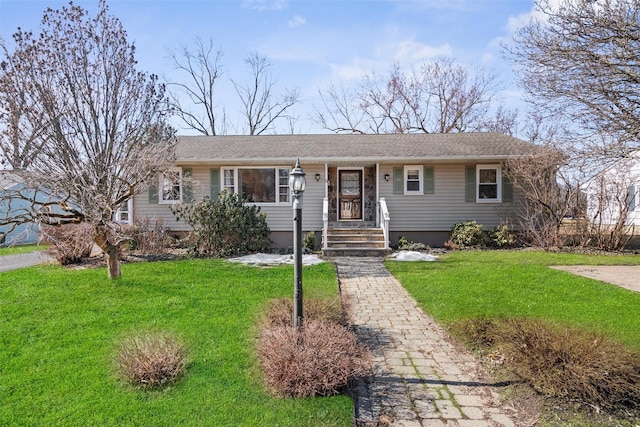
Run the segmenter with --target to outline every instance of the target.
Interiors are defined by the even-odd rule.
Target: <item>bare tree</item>
[[[552,146],[542,147],[536,154],[513,159],[506,162],[505,173],[512,183],[514,188],[523,195],[523,203],[513,211],[511,220],[522,230],[527,240],[534,245],[547,248],[552,247],[562,247],[565,242],[566,234],[563,229],[563,222],[566,217],[574,213],[578,207],[575,202],[580,200],[580,184],[568,171],[566,167],[568,158],[565,153]]]
[[[289,123],[289,128],[293,128],[291,121],[294,117],[289,114],[292,107],[299,102],[299,92],[297,88],[287,90],[284,96],[277,99],[274,91],[277,81],[273,79],[270,70],[271,65],[266,58],[256,52],[248,56],[245,61],[251,75],[251,81],[244,85],[232,80],[234,86],[243,106],[243,117],[246,122],[245,132],[250,135],[259,135],[273,129],[275,122],[280,119],[287,119]]]
[[[574,124],[574,134],[582,130],[589,136],[606,132],[616,137],[610,140],[611,145],[601,149],[609,151],[611,156],[618,156],[637,146],[640,135],[640,33],[640,0],[564,0],[556,7],[550,0],[537,0],[536,9],[543,19],[533,19],[516,34],[514,45],[506,48],[518,67],[522,85],[528,93],[529,100],[537,111],[545,111],[548,117],[564,117]],[[577,135],[582,140],[585,135]]]
[[[12,71],[21,69],[23,63],[30,60],[27,53],[18,52],[14,55],[10,54],[6,44],[0,39],[1,54],[4,59],[0,62],[1,82],[3,89],[0,93],[0,150],[0,166],[17,168],[21,170],[29,166],[42,147],[41,128],[37,125],[44,121],[43,113],[37,104],[38,100],[22,88],[27,86],[29,77],[23,73]]]
[[[170,58],[175,68],[185,75],[188,83],[173,82],[169,85],[176,88],[176,92],[171,94],[172,103],[176,114],[189,128],[206,135],[217,135],[226,133],[226,118],[224,109],[220,110],[214,90],[223,73],[221,62],[223,55],[222,49],[215,50],[211,39],[205,43],[201,38],[196,38],[195,47],[192,51],[186,46],[181,47],[179,52],[174,51],[170,52]],[[187,98],[182,100],[181,95]]]
[[[33,220],[46,225],[87,223],[92,225],[94,242],[106,253],[109,278],[120,278],[119,238],[112,214],[171,165],[175,157],[174,131],[166,122],[170,110],[164,86],[159,84],[156,76],[137,71],[133,45],[128,43],[120,21],[108,13],[107,2],[100,0],[98,13],[94,18],[83,8],[72,3],[58,10],[48,9],[44,12],[39,36],[20,29],[12,36],[16,48],[12,51],[4,44],[0,73],[0,152],[3,164],[13,170],[23,183],[4,195],[9,201],[21,199],[28,205],[16,215],[0,217],[0,226]]]
[[[370,127],[368,122],[364,123],[366,114],[358,102],[359,94],[351,92],[343,85],[337,86],[329,84],[325,91],[319,90],[318,93],[322,102],[322,106],[314,106],[315,112],[315,121],[323,128],[336,133],[368,133],[379,133]]]
[[[353,94],[337,90],[335,86],[329,86],[325,92],[320,94],[323,104],[320,108],[316,108],[316,122],[326,129],[336,132],[355,133],[443,133],[488,130],[499,130],[510,134],[515,123],[515,113],[497,105],[496,96],[498,89],[497,75],[480,70],[472,72],[464,66],[457,63],[451,58],[442,58],[411,67],[406,73],[398,66],[394,66],[387,77],[372,73],[365,75],[358,90]],[[490,118],[494,109],[495,118]]]
[[[587,244],[605,250],[620,250],[630,241],[635,228],[628,221],[635,196],[634,186],[640,176],[633,173],[633,166],[638,160],[638,155],[617,160],[615,164],[597,174],[587,183],[586,188],[588,192],[587,219],[583,230],[583,241]]]

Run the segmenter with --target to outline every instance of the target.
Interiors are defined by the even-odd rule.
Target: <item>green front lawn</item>
[[[48,246],[42,245],[31,244],[29,245],[21,245],[5,247],[0,247],[0,256],[19,254],[32,252],[37,251],[46,250]]]
[[[113,282],[107,280],[105,269],[69,270],[54,266],[40,266],[0,274],[0,425],[54,425],[75,426],[97,425],[174,426],[351,426],[353,403],[347,396],[306,399],[279,399],[271,397],[264,389],[258,362],[254,355],[255,325],[261,311],[269,299],[293,296],[293,268],[289,266],[263,269],[213,260],[185,260],[172,262],[140,263],[123,266],[123,278]],[[113,373],[112,358],[117,344],[123,336],[141,330],[170,331],[182,338],[191,350],[191,362],[186,375],[178,384],[161,391],[142,391],[125,384]],[[324,297],[338,293],[333,265],[322,264],[304,269],[305,297]]]
[[[537,317],[603,332],[613,338],[640,350],[640,294],[612,285],[549,268],[549,265],[587,265],[640,264],[640,255],[584,255],[526,251],[460,251],[444,255],[436,262],[387,262],[386,266],[427,312],[444,325],[463,319],[479,317],[507,317],[520,316]]]

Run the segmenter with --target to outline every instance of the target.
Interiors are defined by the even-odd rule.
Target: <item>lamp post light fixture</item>
[[[293,199],[294,243],[294,303],[293,324],[296,331],[302,326],[303,316],[302,267],[302,199],[306,184],[305,174],[300,165],[298,158],[295,165],[289,176],[289,186]]]

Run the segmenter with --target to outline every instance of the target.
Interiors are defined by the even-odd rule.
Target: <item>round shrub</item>
[[[343,311],[343,305],[348,303],[341,300],[339,296],[327,298],[309,298],[305,299],[303,308],[304,314],[304,318],[310,320],[319,320],[339,324],[346,324]],[[294,303],[292,298],[281,298],[272,300],[262,322],[264,328],[284,326],[293,327],[293,317]]]
[[[178,339],[169,333],[144,333],[128,337],[121,342],[116,357],[117,365],[122,376],[130,383],[145,388],[161,387],[174,382],[182,376],[186,368],[187,358],[185,345]]]
[[[325,321],[307,320],[299,331],[289,326],[275,326],[263,330],[259,339],[258,350],[268,387],[277,395],[285,397],[305,397],[337,394],[353,379],[366,373],[368,364],[366,353],[360,346],[354,333],[343,326]]]
[[[231,257],[244,255],[257,252],[268,252],[271,247],[270,232],[265,215],[258,206],[250,205],[233,193],[222,191],[216,201],[206,197],[199,202],[178,204],[171,208],[177,220],[183,219],[193,228],[188,237],[189,252],[197,256],[222,257]]]
[[[485,242],[485,236],[483,232],[483,225],[479,224],[475,221],[468,221],[466,222],[456,223],[452,228],[450,239],[457,247],[472,247],[483,246]]]

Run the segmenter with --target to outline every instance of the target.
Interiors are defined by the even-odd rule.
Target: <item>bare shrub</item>
[[[303,307],[304,315],[304,319],[325,321],[337,324],[344,324],[345,322],[341,301],[339,296],[329,298],[323,298],[305,299]],[[271,301],[269,308],[265,316],[263,324],[265,328],[281,326],[293,327],[293,299],[289,298],[275,299]]]
[[[167,252],[171,238],[168,233],[168,228],[163,219],[143,217],[135,220],[132,226],[125,227],[123,231],[130,239],[130,248],[144,254],[162,254]]]
[[[92,225],[87,223],[82,223],[78,224],[69,224],[58,226],[41,226],[40,229],[43,236],[44,240],[52,243],[56,250],[56,259],[60,264],[65,265],[76,263],[89,256],[94,245],[94,230]]]
[[[631,351],[622,345],[608,339],[600,334],[554,324],[538,319],[518,318],[514,319],[475,319],[457,327],[467,338],[484,348],[490,348],[501,353],[506,369],[544,395],[581,402],[597,408],[616,409],[623,407],[633,407],[640,404],[640,354]]]
[[[129,383],[146,388],[162,387],[177,380],[185,372],[187,361],[186,346],[178,338],[166,333],[142,333],[134,335],[123,340],[119,347],[116,358],[117,364],[121,374]]]
[[[277,396],[304,397],[336,394],[353,379],[366,373],[368,368],[368,353],[360,346],[354,333],[344,326],[324,321],[306,320],[300,331],[288,326],[276,326],[264,329],[259,338],[258,349],[267,385]]]
[[[558,397],[576,399],[598,407],[610,407],[622,404],[632,406],[640,403],[640,356],[598,334],[565,327],[554,326],[542,321],[534,320],[512,320],[506,323],[506,329],[501,335],[507,345],[505,351],[506,359],[512,361],[512,369],[515,374],[543,393]]]

